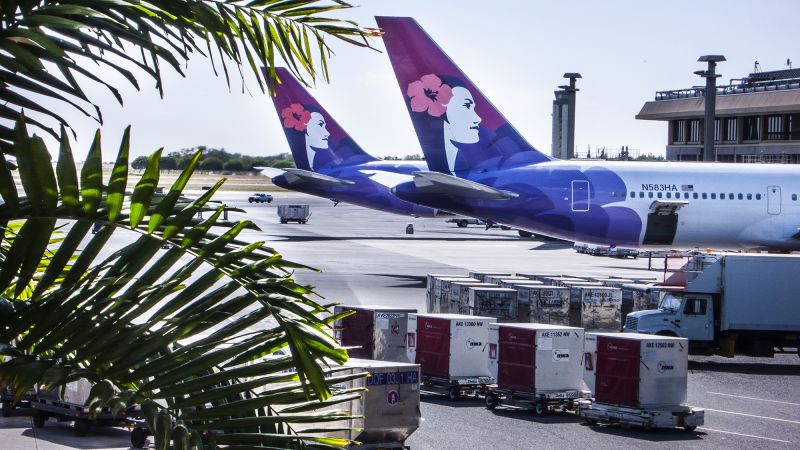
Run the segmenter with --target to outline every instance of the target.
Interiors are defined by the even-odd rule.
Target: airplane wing
[[[381,170],[361,170],[359,171],[369,176],[374,181],[389,188],[393,188],[399,184],[414,180],[413,176],[405,174],[385,171]]]
[[[496,189],[486,185],[439,172],[423,171],[413,172],[415,187],[422,192],[440,195],[445,195],[482,200],[507,200],[517,198],[519,194],[509,191]]]
[[[289,185],[304,184],[304,183],[329,186],[347,186],[356,184],[352,181],[338,178],[316,172],[301,169],[291,168],[285,168],[259,167],[262,174],[271,178],[278,176],[283,175]]]

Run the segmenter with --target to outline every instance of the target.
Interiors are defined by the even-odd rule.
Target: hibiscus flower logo
[[[435,117],[441,117],[446,111],[446,107],[453,95],[451,87],[447,84],[443,84],[440,78],[432,73],[421,77],[421,79],[413,82],[408,85],[407,94],[411,99],[411,109],[415,112],[426,112]]]
[[[294,103],[285,108],[281,112],[281,116],[283,119],[283,124],[285,128],[292,128],[298,131],[305,131],[308,123],[311,117],[311,113],[304,108],[304,106],[298,103]]]

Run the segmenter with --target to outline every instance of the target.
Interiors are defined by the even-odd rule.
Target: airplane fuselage
[[[800,249],[800,167],[788,165],[747,165],[743,164],[568,161],[556,160],[539,164],[478,173],[472,172],[457,175],[482,184],[516,193],[519,197],[508,200],[470,200],[422,194],[410,184],[400,185],[395,192],[404,199],[457,213],[486,219],[534,232],[569,240],[610,245],[638,247],[686,247]]]

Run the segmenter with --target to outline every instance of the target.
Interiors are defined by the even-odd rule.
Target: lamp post
[[[706,79],[704,121],[704,132],[703,161],[715,161],[714,134],[715,128],[716,78],[721,76],[715,73],[716,63],[726,61],[726,58],[722,55],[704,55],[699,58],[697,62],[707,62],[708,65],[707,70],[695,71],[694,73]]]

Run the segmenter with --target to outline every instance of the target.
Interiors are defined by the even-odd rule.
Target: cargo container
[[[539,416],[556,406],[568,409],[574,409],[576,400],[591,397],[583,378],[583,367],[582,362],[584,343],[584,331],[579,328],[541,324],[495,324],[489,324],[489,366],[491,375],[496,381],[496,387],[491,387],[485,398],[485,404],[488,409],[493,409],[499,404],[530,408]]]
[[[681,271],[684,276],[683,292],[670,292],[663,295],[658,310],[633,312],[626,317],[625,331],[672,335],[689,338],[694,350],[702,352],[714,351],[732,358],[737,352],[752,356],[773,357],[775,352],[797,351],[800,356],[800,315],[798,311],[797,279],[800,272],[800,258],[792,255],[734,254],[705,254],[690,256]]]
[[[296,432],[302,432],[313,427],[320,436],[353,440],[362,443],[357,448],[383,449],[394,448],[402,448],[406,440],[421,424],[420,404],[420,366],[416,364],[380,361],[352,358],[342,366],[333,366],[328,376],[345,376],[368,372],[369,376],[335,384],[332,389],[333,393],[360,388],[365,389],[357,399],[314,410],[315,414],[336,410],[341,411],[356,417],[344,420],[292,425]]]
[[[430,288],[428,292],[428,305],[427,312],[439,313],[441,312],[442,292],[442,282],[446,280],[449,281],[465,281],[478,282],[478,280],[474,278],[463,276],[442,276],[432,275],[430,278]]]
[[[465,277],[465,275],[456,273],[450,274],[433,273],[435,274],[428,274],[426,278],[426,311],[431,312],[433,311],[434,301],[434,283],[435,279],[440,278],[452,278]]]
[[[524,278],[521,279],[517,278],[513,278],[509,279],[505,278],[497,281],[495,284],[500,287],[513,289],[519,285],[545,285],[541,281]]]
[[[586,282],[587,280],[581,278],[566,276],[559,276],[555,277],[543,277],[538,280],[543,281],[544,284],[549,285],[561,286],[564,282],[568,282],[579,283]]]
[[[450,400],[456,400],[465,394],[485,393],[486,386],[493,382],[489,372],[487,346],[489,324],[497,320],[491,317],[471,316],[455,314],[409,314],[407,345],[410,360],[420,365],[421,379],[427,390],[446,394]]]
[[[494,284],[499,285],[502,280],[528,280],[525,278],[520,276],[508,275],[487,275],[483,278],[485,282]]]
[[[514,276],[512,272],[492,271],[470,271],[468,274],[470,278],[475,278],[483,282],[486,282],[486,276],[500,276],[507,277]]]
[[[614,287],[621,288],[625,284],[634,284],[634,280],[630,279],[622,278],[599,278],[595,280],[601,283],[601,285],[609,287]]]
[[[442,278],[437,280],[440,285],[434,294],[439,296],[435,303],[439,307],[438,313],[457,313],[459,308],[460,299],[452,296],[452,284],[456,282],[467,282],[475,284],[485,284],[474,278]]]
[[[691,408],[685,405],[687,394],[688,339],[632,333],[586,333],[583,363],[584,369],[584,379],[594,395],[594,401],[580,404],[581,413],[589,422],[604,421],[616,421],[643,426],[647,428],[681,426],[690,431],[703,424],[704,410]]]
[[[523,276],[530,279],[534,280],[543,281],[544,283],[544,279],[549,278],[561,277],[564,276],[559,274],[537,273],[517,273],[516,276]]]
[[[518,293],[518,312],[519,322],[527,322],[569,326],[569,316],[570,306],[569,297],[570,291],[567,287],[551,286],[531,286],[517,286],[516,289]]]
[[[590,330],[597,330],[618,331],[622,329],[621,312],[621,291],[619,288],[588,286],[573,286],[571,289],[571,301],[575,298],[579,299],[580,310],[579,323],[572,323],[573,326],[578,326]]]
[[[296,222],[300,224],[305,224],[311,215],[309,204],[283,204],[277,206],[277,213],[279,217],[280,223],[285,224],[292,221]]]
[[[470,314],[478,316],[486,316],[495,318],[494,321],[509,322],[513,322],[518,320],[517,304],[517,291],[513,289],[502,288],[496,287],[492,288],[482,287],[469,287],[469,303]]]
[[[351,309],[356,313],[334,322],[334,335],[341,345],[348,348],[348,354],[353,358],[358,358],[400,362],[409,362],[407,358],[406,339],[408,314],[417,312],[416,308],[408,308],[361,305],[337,305],[334,309],[335,315]]]
[[[450,304],[450,313],[470,315],[469,298],[469,287],[485,287],[487,288],[496,287],[496,285],[490,283],[466,281],[450,282],[450,292],[449,296]]]

